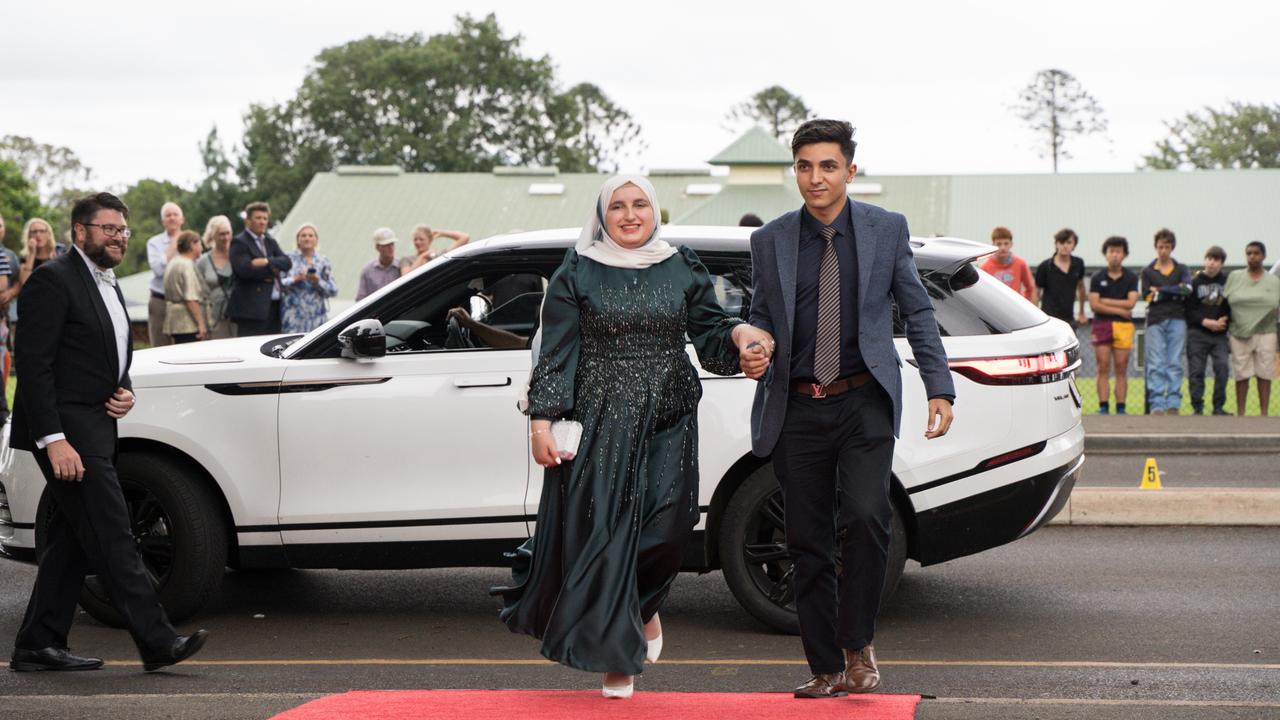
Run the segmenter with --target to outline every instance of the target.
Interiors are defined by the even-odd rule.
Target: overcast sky
[[[583,81],[595,83],[639,121],[649,148],[632,169],[699,166],[737,136],[723,125],[726,110],[758,90],[777,83],[799,95],[821,115],[850,119],[858,128],[859,162],[870,174],[1020,173],[1049,171],[1049,161],[1036,156],[1033,136],[1008,109],[1038,69],[1056,67],[1072,72],[1100,102],[1111,125],[1106,134],[1073,142],[1063,172],[1129,171],[1164,133],[1163,122],[1205,105],[1220,106],[1229,101],[1280,102],[1280,58],[1274,38],[1280,23],[1279,2],[965,2],[745,2],[383,2],[134,2],[22,1],[0,7],[0,134],[16,134],[71,148],[93,169],[99,185],[121,185],[147,176],[191,183],[201,174],[196,145],[214,124],[229,143],[238,142],[248,104],[279,102],[292,97],[319,50],[369,35],[449,32],[456,13],[495,14],[504,32],[522,34],[526,56],[550,55],[565,87]]]

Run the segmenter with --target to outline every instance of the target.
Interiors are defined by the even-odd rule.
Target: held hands
[[[933,398],[928,401],[928,424],[925,434],[926,439],[935,439],[946,434],[953,420],[952,407],[951,402],[943,398]]]
[[[749,378],[758,380],[764,375],[770,363],[775,347],[774,339],[768,332],[747,324],[740,324],[735,327],[732,334],[733,339],[740,352],[739,363],[743,373]]]
[[[113,418],[117,419],[121,419],[131,410],[135,403],[135,397],[131,391],[122,387],[117,389],[111,398],[105,403],[108,415]]]
[[[530,424],[530,435],[532,456],[536,463],[544,467],[552,467],[562,464],[562,457],[551,431],[551,421],[545,420],[533,420]]]
[[[46,449],[55,479],[70,482],[78,482],[83,480],[84,472],[84,466],[79,455],[66,439],[60,439],[49,443]]]

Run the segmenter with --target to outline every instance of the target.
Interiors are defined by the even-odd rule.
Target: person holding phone
[[[318,230],[313,223],[304,223],[298,229],[295,237],[296,249],[287,254],[292,264],[288,273],[280,280],[283,287],[282,310],[282,333],[306,333],[326,322],[328,298],[336,296],[338,289],[334,280],[330,260],[316,251],[318,244]]]

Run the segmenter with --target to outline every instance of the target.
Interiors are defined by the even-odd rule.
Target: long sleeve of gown
[[[570,250],[562,264],[551,277],[542,305],[540,330],[541,342],[529,384],[527,415],[536,419],[559,419],[571,416],[574,408],[575,380],[579,357],[579,304],[576,283],[578,257],[576,251]]]
[[[694,346],[703,368],[712,373],[726,376],[740,373],[739,352],[732,338],[732,329],[743,321],[728,314],[719,303],[708,272],[693,250],[683,247],[681,251],[691,271],[693,279],[686,296],[688,312],[687,332]]]

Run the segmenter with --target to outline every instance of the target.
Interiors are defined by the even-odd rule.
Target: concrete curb
[[[1230,488],[1169,488],[1158,490],[1145,490],[1130,488],[1075,487],[1065,508],[1049,523],[1057,525],[1101,526],[1114,525],[1126,526],[1147,525],[1182,526],[1192,525],[1211,526],[1280,526],[1280,489]]]
[[[1134,455],[1149,454],[1211,454],[1228,453],[1251,454],[1280,453],[1280,434],[1261,434],[1137,433],[1085,433],[1085,453]]]

